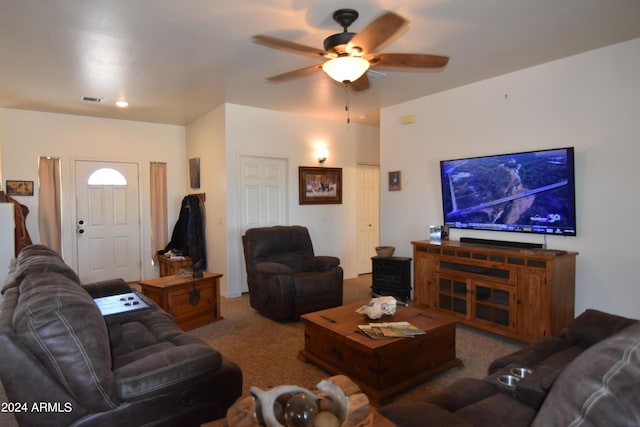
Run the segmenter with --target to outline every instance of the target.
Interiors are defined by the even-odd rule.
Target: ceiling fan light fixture
[[[342,56],[330,60],[324,63],[322,66],[323,71],[329,75],[333,79],[341,83],[348,83],[353,82],[360,78],[368,69],[370,65],[368,61],[360,57]]]

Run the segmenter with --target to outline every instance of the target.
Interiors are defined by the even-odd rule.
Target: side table
[[[204,272],[202,278],[194,278],[190,275],[178,276],[168,276],[145,280],[139,282],[143,294],[151,299],[161,308],[173,316],[180,327],[185,330],[192,329],[222,319],[220,308],[220,295],[219,280],[222,275],[218,273]]]
[[[192,263],[191,258],[187,256],[181,257],[170,258],[163,255],[158,255],[159,273],[160,277],[170,276],[178,274],[180,270],[192,271]]]

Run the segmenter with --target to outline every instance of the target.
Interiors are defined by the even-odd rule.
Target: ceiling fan
[[[369,68],[376,66],[392,68],[427,69],[435,69],[445,67],[449,60],[447,56],[424,54],[387,53],[374,53],[376,49],[408,25],[408,20],[392,12],[386,12],[373,21],[358,33],[349,32],[348,28],[359,16],[357,11],[352,9],[339,9],[333,13],[333,20],[343,27],[343,32],[331,35],[324,40],[324,50],[304,45],[287,40],[265,35],[253,35],[253,42],[264,46],[309,56],[327,58],[326,62],[268,77],[267,81],[280,82],[308,75],[314,73],[318,70],[322,70],[335,80],[358,91],[367,89],[369,85],[369,80],[366,73]]]

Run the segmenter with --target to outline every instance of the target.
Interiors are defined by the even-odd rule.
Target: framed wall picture
[[[390,191],[400,191],[401,189],[401,172],[399,171],[391,171],[393,172],[389,172],[388,189]]]
[[[342,204],[342,168],[308,167],[299,166],[299,204]]]
[[[10,196],[33,196],[34,192],[34,181],[26,181],[10,180],[6,180],[6,194]]]
[[[196,189],[200,189],[200,158],[191,158],[189,161],[190,186],[191,188]]]

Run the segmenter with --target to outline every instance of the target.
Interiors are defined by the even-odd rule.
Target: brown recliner
[[[343,297],[343,272],[338,258],[331,256],[315,256],[310,236],[307,228],[302,226],[274,226],[248,229],[242,236],[251,306],[264,316],[279,321],[298,320],[300,315],[311,312],[342,305]]]

